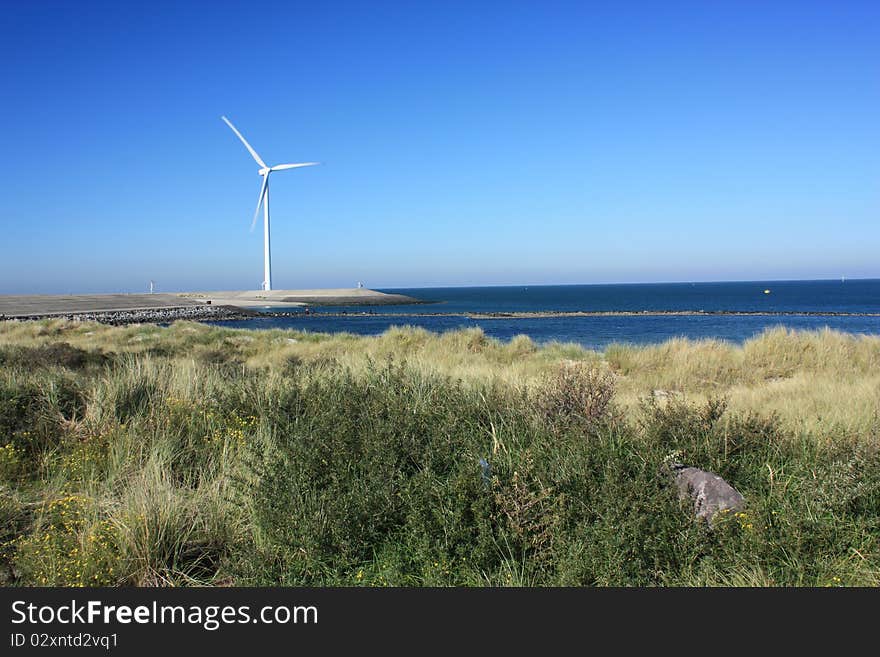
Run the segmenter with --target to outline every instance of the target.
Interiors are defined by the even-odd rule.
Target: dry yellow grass
[[[574,344],[537,345],[524,335],[505,343],[491,340],[479,328],[436,334],[415,327],[395,327],[378,336],[312,334],[285,330],[253,331],[229,329],[182,321],[165,328],[148,325],[113,327],[98,324],[51,320],[38,322],[0,322],[0,345],[34,346],[63,340],[77,347],[120,353],[158,353],[174,356],[173,380],[179,381],[181,394],[192,389],[192,367],[187,365],[219,353],[241,363],[242,367],[273,371],[295,364],[333,364],[363,372],[371,361],[404,360],[417,369],[480,384],[492,381],[519,386],[537,386],[543,377],[564,361],[591,361],[607,366],[617,374],[617,403],[627,411],[636,408],[642,399],[659,390],[696,400],[726,396],[731,410],[778,414],[785,426],[820,437],[845,435],[877,440],[880,423],[880,336],[856,336],[828,330],[805,332],[777,328],[767,331],[740,346],[720,341],[676,339],[650,346],[610,345],[603,353],[590,351]]]

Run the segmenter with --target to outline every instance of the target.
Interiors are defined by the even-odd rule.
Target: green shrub
[[[540,413],[550,425],[564,427],[574,424],[584,428],[593,427],[608,414],[614,393],[614,374],[588,362],[569,361],[564,363],[552,374],[544,379],[538,390],[536,403]]]
[[[67,495],[50,501],[40,510],[33,530],[27,534],[21,535],[15,543],[15,565],[24,580],[32,584],[44,586],[98,586],[112,584],[118,580],[115,571],[117,556],[117,546],[114,528],[108,519],[99,519],[94,500],[78,495]]]
[[[15,481],[23,474],[25,457],[23,451],[10,442],[0,446],[0,481]]]
[[[32,347],[7,347],[0,350],[0,366],[15,367],[31,370],[36,368],[61,367],[76,370],[88,367],[99,367],[108,363],[111,359],[100,350],[94,351],[88,351],[72,346],[66,342],[53,342],[48,344]]]
[[[0,437],[7,451],[7,464],[23,476],[36,476],[36,469],[44,456],[56,449],[67,431],[67,423],[83,416],[87,404],[79,380],[61,373],[49,373],[37,381],[29,379],[23,380],[0,381]]]

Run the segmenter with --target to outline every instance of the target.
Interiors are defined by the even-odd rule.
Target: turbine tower
[[[292,164],[279,164],[269,168],[236,128],[226,117],[222,116],[222,120],[231,128],[247,149],[260,167],[258,173],[263,179],[256,208],[251,227],[253,231],[262,205],[264,213],[264,274],[263,289],[267,291],[272,290],[271,281],[270,221],[268,190],[268,179],[271,172],[315,165],[320,163],[311,162]]]

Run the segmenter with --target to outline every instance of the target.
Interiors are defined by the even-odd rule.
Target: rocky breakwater
[[[86,322],[90,321],[113,325],[121,325],[137,323],[169,323],[179,320],[201,321],[210,320],[226,320],[247,319],[259,314],[255,312],[233,306],[216,306],[204,305],[141,309],[131,309],[107,311],[97,311],[70,313],[59,313],[24,316],[9,318],[22,321],[52,318]]]

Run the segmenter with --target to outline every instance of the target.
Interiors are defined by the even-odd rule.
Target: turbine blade
[[[242,142],[258,164],[263,168],[267,168],[267,165],[262,160],[256,152],[245,139],[242,135],[228,119],[224,116],[221,116],[222,120],[229,126]]]
[[[289,169],[317,165],[321,163],[317,162],[308,162],[306,163],[288,164],[284,164],[276,165],[270,168],[270,171],[276,171]]]
[[[260,209],[263,203],[266,194],[268,183],[268,174],[263,177],[263,180],[258,201],[250,230],[253,232],[256,224]]]

